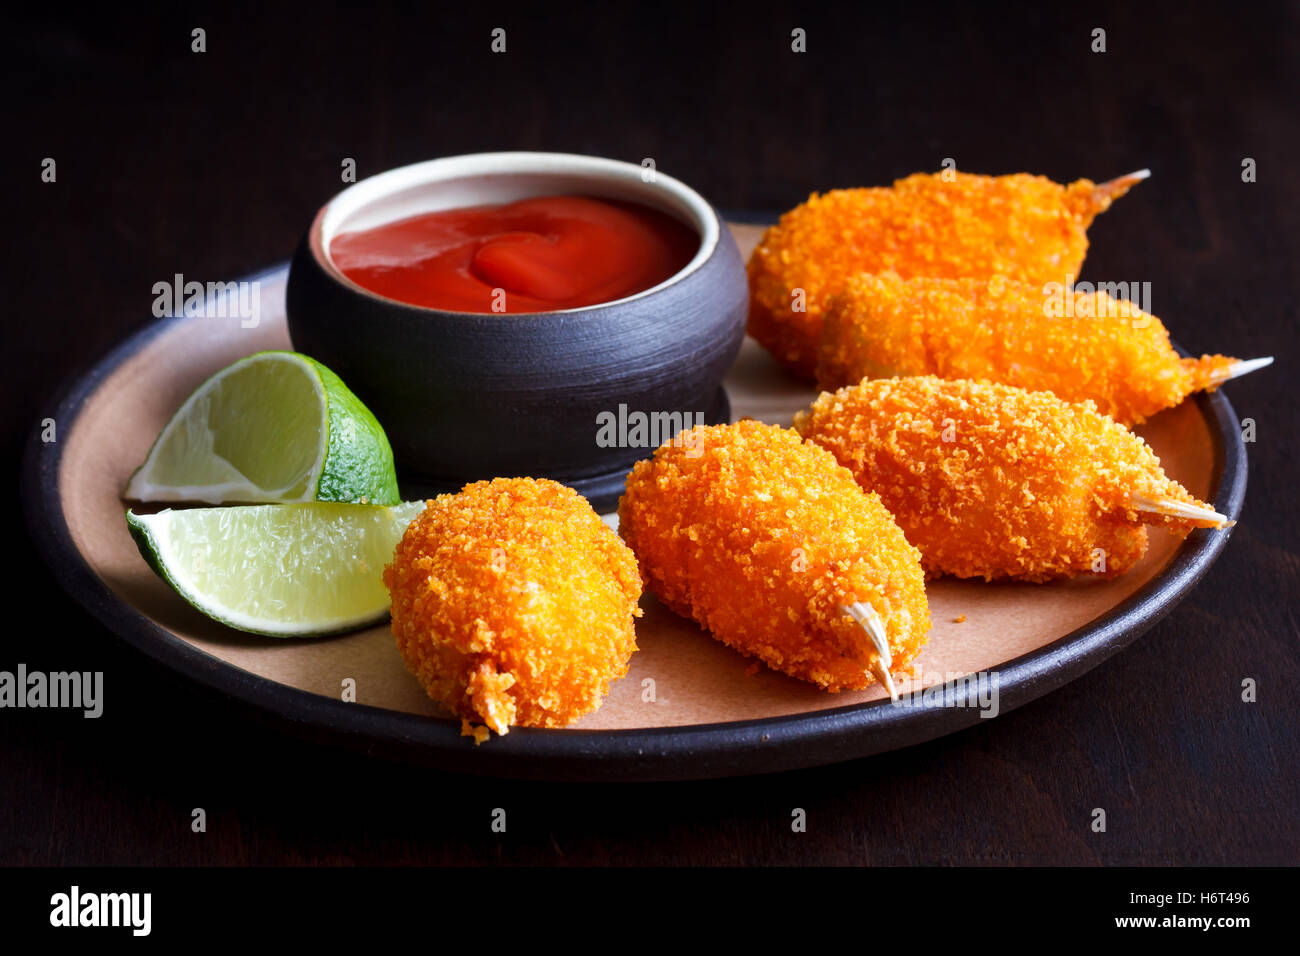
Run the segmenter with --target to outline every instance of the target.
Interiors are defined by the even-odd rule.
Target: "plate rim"
[[[40,441],[41,421],[36,421],[24,450],[20,486],[28,534],[58,584],[117,638],[163,666],[277,720],[284,729],[325,742],[360,748],[405,762],[472,774],[539,780],[640,782],[713,778],[777,772],[846,761],[923,743],[979,723],[979,709],[916,700],[923,690],[906,695],[903,707],[884,699],[803,713],[730,722],[616,730],[517,729],[478,748],[461,734],[457,721],[338,700],[280,683],[228,663],[180,639],[116,595],[92,569],[72,539],[58,490],[63,444]],[[1186,596],[1221,553],[1232,533],[1229,529],[1192,531],[1163,570],[1120,604],[1050,643],[1006,662],[997,669],[999,716],[1071,682],[1133,642]],[[1209,496],[1217,510],[1236,521],[1245,498],[1247,457],[1235,411],[1221,389],[1192,397],[1209,428],[1214,452],[1214,483]],[[51,403],[58,429],[70,434],[86,399],[128,358],[152,341],[173,319],[165,317],[146,323],[60,384]],[[289,270],[286,260],[235,280],[265,282]]]

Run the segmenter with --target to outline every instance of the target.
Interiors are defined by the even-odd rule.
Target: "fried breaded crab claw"
[[[904,277],[921,276],[943,278],[1004,276],[1042,285],[1051,281],[1066,283],[1079,274],[1088,246],[1086,233],[1094,218],[1148,174],[1145,170],[1100,184],[1084,179],[1064,186],[1039,175],[984,176],[951,171],[934,174],[915,174],[886,187],[840,189],[814,196],[787,213],[762,236],[748,263],[751,297],[749,333],[792,371],[809,380],[814,376],[817,348],[826,301],[854,274],[893,271]]]
[[[1047,392],[1032,392],[999,384],[925,377],[868,380],[832,393],[822,393],[810,409],[796,416],[795,429],[825,449],[853,473],[862,487],[877,493],[922,555],[923,567],[932,575],[1041,581],[1087,574],[1110,577],[1130,569],[1147,550],[1147,525],[1157,524],[1180,536],[1196,528],[1222,527],[1228,520],[1165,474],[1156,455],[1142,439],[1085,403],[1070,404]]]
[[[751,420],[728,425],[698,427],[661,446],[652,458],[636,464],[620,504],[620,532],[636,554],[649,585],[665,605],[709,630],[716,639],[785,673],[833,691],[865,688],[877,680],[894,695],[892,676],[914,658],[927,639],[931,624],[919,556],[875,494],[865,493],[827,451],[803,442],[793,431]]]
[[[996,276],[991,279],[903,278],[895,273],[853,275],[829,301],[819,343],[817,377],[820,388],[833,389],[858,383],[861,379],[919,375],[988,380],[1032,390],[1046,390],[1070,402],[1092,400],[1100,411],[1123,424],[1135,424],[1199,391],[1214,389],[1228,380],[1271,363],[1271,358],[1244,361],[1218,354],[1185,359],[1176,352],[1161,320],[1127,299],[1113,297],[1106,289],[1067,289],[1058,284],[1040,286]]]
[[[464,719],[463,728],[481,742],[489,729],[503,735],[512,726],[561,727],[599,707],[613,682],[626,674],[635,646],[634,618],[640,615],[641,580],[634,555],[576,491],[553,481],[527,478],[497,479],[469,484],[461,492],[433,498],[406,531],[383,577],[392,597],[392,628],[402,660],[433,699]]]

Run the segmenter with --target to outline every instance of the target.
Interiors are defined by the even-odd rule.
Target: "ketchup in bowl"
[[[553,311],[599,304],[630,296],[658,285],[684,268],[698,251],[700,240],[695,231],[667,214],[636,203],[576,196],[545,196],[498,205],[457,208],[418,215],[365,230],[341,233],[330,243],[329,254],[336,267],[353,282],[386,298],[441,310],[477,313]]]

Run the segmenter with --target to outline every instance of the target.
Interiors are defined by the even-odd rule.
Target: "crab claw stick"
[[[1093,216],[1106,210],[1114,199],[1121,197],[1133,186],[1150,177],[1151,173],[1149,169],[1144,168],[1115,178],[1097,185],[1092,190],[1089,202]]]
[[[1065,282],[1079,273],[1088,245],[1086,231],[1094,218],[1142,177],[1136,173],[1099,186],[1086,179],[1063,186],[1044,177],[1022,174],[995,177],[960,173],[916,174],[887,187],[844,189],[817,195],[784,215],[761,239],[748,262],[751,297],[749,333],[779,360],[800,376],[813,378],[817,345],[826,301],[853,273],[894,271],[902,275],[946,278],[1006,276],[1034,283]]]
[[[892,665],[892,653],[889,647],[887,631],[883,622],[870,604],[861,603],[841,607],[850,616],[854,618],[871,640],[877,651],[877,657],[873,663],[873,673],[885,687],[893,701],[900,699],[889,669]]]
[[[1206,375],[1207,387],[1213,388],[1225,382],[1271,365],[1275,359],[1271,356],[1247,360],[1233,360],[1225,366],[1213,369]]]
[[[489,729],[504,735],[512,725],[557,728],[599,707],[612,681],[624,676],[636,647],[633,620],[639,615],[640,577],[633,554],[574,490],[549,480],[499,479],[468,484],[460,493],[435,497],[408,528],[383,576],[392,596],[392,627],[403,661],[432,698],[463,718],[463,730],[482,742]]]
[[[1162,321],[1127,300],[1112,298],[1105,289],[1070,292],[1011,280],[909,278],[887,273],[854,275],[828,303],[818,353],[817,380],[822,389],[832,389],[870,378],[919,375],[990,380],[1031,390],[1047,390],[1070,402],[1092,399],[1102,412],[1124,424],[1136,423],[1202,389],[1211,389],[1257,365],[1218,354],[1184,359],[1175,352]]]
[[[803,441],[792,431],[750,420],[730,425],[697,427],[682,440],[667,442],[632,471],[619,509],[620,531],[637,556],[648,584],[668,607],[707,628],[718,640],[783,672],[833,691],[863,688],[877,680],[895,695],[890,671],[904,667],[926,642],[930,621],[919,557],[875,494],[864,493],[830,453]]]
[[[1163,473],[1158,459],[1142,439],[1095,410],[1091,403],[1069,404],[1052,395],[992,383],[915,377],[872,380],[820,396],[811,408],[795,417],[797,431],[828,450],[855,475],[862,487],[876,492],[922,555],[928,574],[1041,581],[1084,574],[1111,576],[1124,572],[1141,558],[1147,547],[1146,524],[1158,524],[1181,536],[1195,527],[1221,527],[1227,520]]]
[[[1158,515],[1166,515],[1181,518],[1191,522],[1213,527],[1225,526],[1228,522],[1227,517],[1205,505],[1193,504],[1164,495],[1147,495],[1132,492],[1129,497],[1129,504],[1138,511],[1143,511]]]

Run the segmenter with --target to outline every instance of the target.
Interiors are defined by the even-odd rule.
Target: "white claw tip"
[[[878,679],[882,679],[882,681],[887,690],[892,701],[898,702],[900,697],[893,680],[892,676],[888,670],[882,667],[876,675]]]
[[[1275,359],[1271,356],[1247,360],[1237,360],[1225,366],[1216,368],[1201,378],[1197,385],[1198,388],[1217,388],[1226,382],[1271,365]]]
[[[1239,361],[1229,366],[1219,374],[1215,376],[1216,384],[1240,377],[1254,371],[1270,366],[1275,359],[1271,356]]]
[[[1094,203],[1100,208],[1105,208],[1112,201],[1125,193],[1135,184],[1148,178],[1151,174],[1150,169],[1144,169],[1126,174],[1096,185],[1092,194]]]
[[[1230,523],[1228,518],[1210,508],[1185,502],[1162,495],[1145,495],[1134,493],[1129,496],[1130,504],[1137,510],[1195,521],[1213,522],[1219,526],[1225,526]]]
[[[872,605],[862,602],[858,602],[851,605],[843,606],[843,610],[857,621],[871,638],[876,648],[882,663],[887,668],[892,665],[892,654],[889,647],[885,625]]]
[[[871,669],[876,677],[887,690],[893,701],[899,701],[899,695],[889,670],[892,665],[892,654],[889,647],[885,626],[879,615],[871,605],[864,602],[857,602],[850,605],[842,605],[842,610],[854,619],[870,637],[877,651],[878,666]]]

